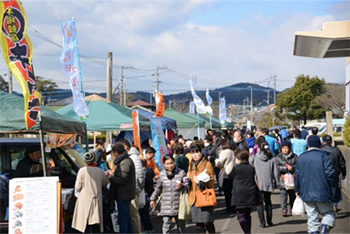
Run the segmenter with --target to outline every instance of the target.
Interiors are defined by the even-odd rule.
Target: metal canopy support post
[[[46,169],[47,169],[46,159],[45,155],[44,146],[44,138],[42,128],[42,124],[40,112],[39,113],[39,124],[40,128],[39,129],[40,145],[41,153],[43,168],[43,176],[46,177],[47,175]]]

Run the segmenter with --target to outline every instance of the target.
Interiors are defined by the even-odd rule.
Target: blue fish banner
[[[164,136],[164,132],[162,126],[161,119],[156,117],[152,117],[151,116],[150,121],[152,136],[153,147],[154,147],[156,151],[155,158],[155,162],[158,168],[160,169],[161,167],[161,158],[167,154],[168,153],[166,145],[166,141]]]

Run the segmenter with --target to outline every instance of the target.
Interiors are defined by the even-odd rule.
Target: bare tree
[[[175,99],[171,101],[171,108],[177,111],[182,112],[184,113],[189,112],[189,106],[188,101],[183,99],[181,100],[175,100]]]
[[[336,116],[341,117],[342,117],[344,112],[345,106],[345,89],[344,85],[338,84],[326,84],[324,93],[317,97],[314,102],[318,105],[329,111],[332,111]]]

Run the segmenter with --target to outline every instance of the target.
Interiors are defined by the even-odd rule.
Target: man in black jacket
[[[341,177],[343,181],[346,177],[346,163],[341,151],[336,147],[331,146],[332,142],[332,137],[329,135],[324,135],[322,138],[322,149],[330,153],[329,155],[334,168],[337,176],[339,178],[341,174]],[[337,203],[334,203],[334,208],[336,212],[338,212]],[[339,184],[341,190],[341,180]]]

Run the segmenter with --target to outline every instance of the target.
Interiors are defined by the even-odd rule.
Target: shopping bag
[[[180,200],[179,207],[178,218],[179,220],[183,220],[187,221],[191,219],[191,208],[188,201],[188,192],[186,191],[180,193]]]
[[[288,172],[288,174],[287,172],[284,176],[284,180],[285,188],[287,190],[293,190],[294,188],[294,178],[292,174]]]
[[[113,229],[115,233],[119,233],[120,229],[120,228],[118,220],[118,213],[117,204],[115,204],[115,210],[110,214],[111,216],[111,218]]]
[[[304,216],[305,212],[305,208],[304,203],[301,198],[300,196],[297,196],[294,202],[292,210],[292,215],[295,216],[299,215]]]
[[[73,190],[69,192],[68,192],[66,196],[65,197],[65,201],[63,205],[63,210],[68,213],[72,215],[73,215],[76,203],[77,198],[76,197],[74,193],[74,190]]]
[[[217,203],[214,189],[211,188],[211,189],[206,188],[206,189],[202,191],[200,190],[196,190],[195,194],[196,200],[196,207],[202,207],[215,206]]]
[[[138,208],[141,209],[145,207],[146,203],[146,196],[145,191],[146,190],[142,189],[139,195],[138,202]]]

